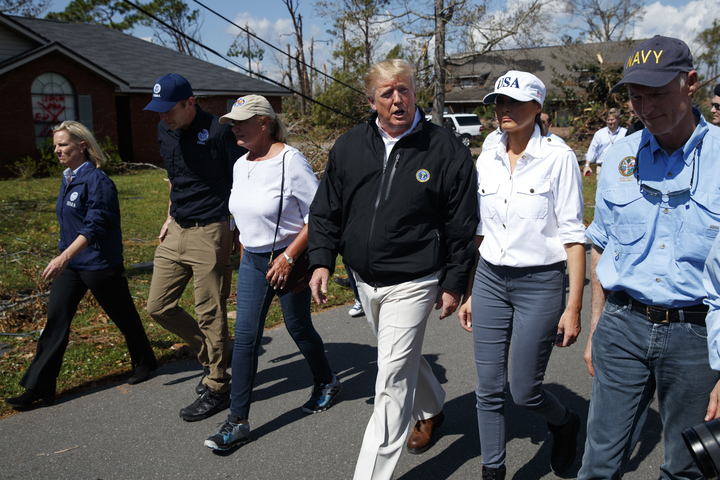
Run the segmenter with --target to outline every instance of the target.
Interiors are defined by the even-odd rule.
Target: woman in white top
[[[567,470],[574,460],[580,418],[560,403],[556,397],[542,388],[542,382],[553,345],[565,348],[574,343],[580,331],[580,315],[585,268],[582,180],[576,158],[570,148],[543,136],[540,116],[546,88],[537,77],[525,72],[510,71],[497,81],[495,91],[484,98],[484,103],[495,103],[503,134],[497,145],[482,152],[477,162],[480,221],[477,232],[479,256],[476,274],[459,313],[462,327],[473,333],[477,378],[477,413],[482,449],[483,479],[503,479],[505,475],[505,385],[509,382],[514,403],[543,417],[553,433],[551,467],[557,474]],[[564,277],[566,261],[569,275],[569,296],[566,308]],[[511,338],[513,342],[512,357],[508,368]]]
[[[314,197],[318,182],[307,160],[298,150],[285,144],[286,132],[284,125],[276,116],[269,102],[262,96],[250,95],[238,99],[229,113],[220,118],[220,123],[232,122],[238,145],[247,149],[248,153],[235,162],[233,174],[233,184],[229,201],[229,209],[234,218],[243,246],[243,255],[238,273],[235,343],[233,352],[230,414],[218,432],[205,441],[205,445],[213,449],[227,450],[249,440],[248,416],[265,318],[277,289],[283,288],[294,265],[307,246],[307,223],[310,205]],[[298,293],[288,292],[279,297],[287,329],[308,363],[315,384],[309,400],[301,407],[305,413],[317,413],[327,409],[342,386],[330,368],[322,341],[312,324],[310,310],[311,292],[307,287]]]

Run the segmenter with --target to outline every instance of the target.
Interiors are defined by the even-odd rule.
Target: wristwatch
[[[290,256],[287,253],[283,252],[283,254],[286,260],[288,265],[292,267],[294,264],[295,260]]]

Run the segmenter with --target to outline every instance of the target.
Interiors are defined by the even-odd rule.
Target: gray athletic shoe
[[[237,446],[244,444],[250,440],[250,431],[249,420],[247,426],[239,423],[239,418],[234,415],[229,415],[225,422],[221,426],[218,432],[208,438],[204,443],[205,446],[216,450],[225,451]]]
[[[303,405],[302,409],[304,413],[311,414],[322,412],[330,408],[332,402],[341,390],[342,386],[335,373],[333,375],[333,382],[328,384],[315,385],[312,390],[310,399]]]

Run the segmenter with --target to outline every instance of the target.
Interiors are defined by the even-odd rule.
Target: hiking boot
[[[230,396],[229,392],[223,393],[217,393],[208,387],[191,405],[180,410],[179,416],[184,420],[190,422],[202,420],[211,416],[229,407],[230,403]]]
[[[249,419],[246,426],[240,423],[239,417],[231,414],[222,424],[218,432],[208,438],[204,443],[205,446],[216,450],[225,451],[248,442],[250,438],[250,432]]]
[[[303,405],[302,409],[304,413],[311,414],[318,413],[326,410],[330,407],[333,400],[341,390],[342,386],[337,376],[333,372],[333,382],[328,384],[322,384],[314,386],[309,400]]]
[[[204,378],[210,375],[210,368],[204,365],[203,370],[203,375],[202,375],[198,384],[195,388],[195,391],[198,396],[202,395],[208,387],[203,383]]]

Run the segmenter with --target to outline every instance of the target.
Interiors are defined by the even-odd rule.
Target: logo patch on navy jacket
[[[78,197],[78,192],[73,192],[70,197],[70,201],[74,202]]]
[[[416,177],[417,181],[423,183],[427,182],[430,178],[430,174],[428,170],[424,169],[421,169],[416,172]]]
[[[202,129],[198,134],[198,138],[199,142],[197,143],[205,142],[209,137],[209,133],[207,129]]]

